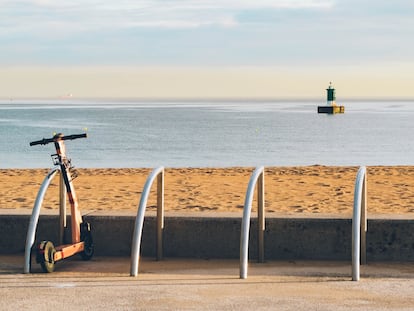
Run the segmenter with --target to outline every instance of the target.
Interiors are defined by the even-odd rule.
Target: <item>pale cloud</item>
[[[414,48],[411,40],[414,35],[414,4],[401,0],[392,1],[380,0],[375,2],[351,0],[344,1],[326,0],[172,0],[168,1],[154,0],[120,0],[116,1],[98,0],[0,0],[0,64],[54,64],[155,65],[269,65],[307,63],[353,64],[361,62],[400,60],[411,60]]]
[[[414,2],[405,0],[388,1],[344,0],[119,0],[0,0],[0,97],[17,96],[53,96],[57,94],[73,93],[79,96],[93,96],[114,97],[118,96],[179,97],[261,97],[296,96],[297,85],[301,85],[300,93],[306,96],[318,96],[320,86],[333,79],[344,94],[355,96],[412,96],[414,38]],[[203,70],[189,70],[195,67]]]
[[[15,26],[9,30],[14,32],[35,30],[63,31],[65,27],[67,32],[73,32],[77,30],[91,30],[124,27],[184,28],[190,28],[207,26],[232,27],[238,25],[237,14],[242,11],[276,9],[324,9],[332,7],[333,2],[328,0],[259,0],[253,1],[249,0],[197,1],[181,1],[175,0],[171,1],[149,0],[143,1],[121,0],[114,2],[99,0],[70,1],[60,0],[25,0],[9,1],[5,0],[1,4],[4,13],[0,15],[7,24]],[[25,22],[17,20],[13,25],[13,20],[20,18],[24,18]]]

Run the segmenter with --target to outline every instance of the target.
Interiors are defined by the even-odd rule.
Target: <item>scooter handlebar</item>
[[[86,138],[88,134],[84,133],[82,134],[76,134],[63,136],[62,134],[56,134],[54,137],[50,138],[44,138],[41,140],[30,142],[30,146],[39,145],[39,144],[43,145],[60,140],[72,140],[80,138]]]
[[[80,138],[86,138],[87,136],[87,134],[85,133],[81,134],[74,134],[61,137],[62,140],[72,140]]]
[[[47,138],[49,139],[44,138],[41,140],[30,142],[30,146],[38,145],[40,144],[45,145],[49,143],[54,141],[54,138]]]

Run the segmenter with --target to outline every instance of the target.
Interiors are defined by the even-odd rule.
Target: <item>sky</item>
[[[181,0],[116,0],[0,0],[0,98],[75,96],[80,97],[172,98],[315,98],[325,96],[325,89],[331,80],[337,89],[337,97],[350,98],[414,98],[414,2],[410,0],[380,0],[376,1],[356,0]]]

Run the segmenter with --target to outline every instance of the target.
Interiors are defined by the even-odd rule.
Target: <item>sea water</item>
[[[66,141],[67,153],[76,167],[94,168],[101,167],[177,167],[282,166],[311,165],[414,165],[414,101],[357,101],[341,102],[345,107],[345,114],[329,115],[317,113],[317,106],[322,103],[315,101],[237,101],[217,102],[201,101],[197,102],[105,101],[90,100],[0,101],[0,168],[46,168],[53,165],[50,155],[55,153],[53,144],[29,146],[31,141],[52,137],[54,133],[75,134],[87,132],[89,138]]]

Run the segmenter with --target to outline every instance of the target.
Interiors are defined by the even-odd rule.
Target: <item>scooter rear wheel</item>
[[[94,245],[92,237],[91,228],[90,224],[88,223],[82,223],[81,226],[81,239],[84,243],[84,249],[80,254],[81,258],[86,261],[86,260],[90,260],[93,256],[94,252]]]
[[[56,251],[52,242],[50,241],[42,241],[39,245],[37,249],[37,260],[39,264],[40,264],[43,271],[43,272],[50,273],[54,271],[54,267],[55,263],[54,258]]]

